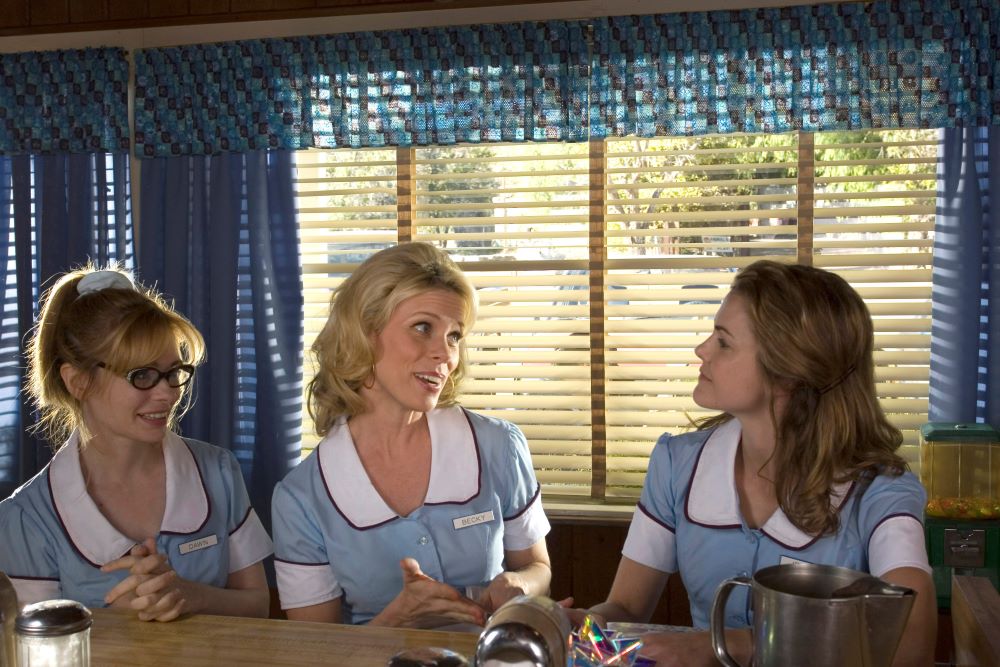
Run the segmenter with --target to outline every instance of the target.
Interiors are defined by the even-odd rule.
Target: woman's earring
[[[374,386],[376,378],[376,370],[374,360],[371,365],[371,370],[369,375],[363,383],[363,386],[368,389],[370,389]]]

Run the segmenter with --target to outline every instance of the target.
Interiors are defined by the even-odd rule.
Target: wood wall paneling
[[[451,9],[484,8],[530,4],[527,0],[322,0],[1,0],[4,6],[0,12],[0,36],[83,31],[116,30],[211,23],[313,18],[319,17]],[[546,0],[550,2],[572,2],[576,0]]]
[[[136,0],[107,0],[108,12],[108,19],[111,21],[127,21],[137,19],[143,19],[148,17],[148,10],[145,2]],[[198,7],[211,4],[220,0],[200,0],[194,5]],[[228,0],[221,0],[224,5],[228,6]],[[83,2],[79,4],[90,4],[87,2]]]
[[[27,4],[25,0],[8,0],[0,13],[0,29],[11,28],[23,28],[29,25],[29,17]]]
[[[69,0],[33,0],[27,3],[29,10],[29,21],[32,26],[44,26],[57,30],[62,26],[70,25],[69,16]],[[96,4],[98,0],[87,0],[87,4]]]
[[[607,525],[554,523],[546,541],[552,561],[553,577],[550,596],[557,600],[573,596],[575,607],[586,608],[605,600],[614,578],[621,555],[621,551],[628,529],[628,525]],[[650,622],[662,624],[688,626],[692,624],[687,596],[679,575],[675,574],[670,577]]]

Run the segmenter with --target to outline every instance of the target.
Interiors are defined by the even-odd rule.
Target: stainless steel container
[[[530,665],[534,667],[562,667],[566,665],[572,626],[564,610],[553,600],[540,596],[517,596],[501,606],[491,617],[478,642],[474,663],[478,667],[502,667],[506,665]]]
[[[720,662],[729,667],[740,667],[726,649],[724,630],[725,607],[730,591],[737,586],[749,586],[753,613],[752,635],[753,653],[751,663],[755,667],[806,665],[813,667],[888,667],[891,663],[906,624],[915,596],[914,590],[889,584],[866,573],[839,567],[807,564],[789,564],[763,568],[751,578],[737,577],[723,582],[717,590],[712,609],[711,634],[713,648]]]

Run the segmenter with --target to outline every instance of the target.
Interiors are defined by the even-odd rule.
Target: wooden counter
[[[973,666],[995,667],[1000,664],[1000,594],[986,577],[954,575],[952,581],[951,611],[955,646],[955,664],[960,667]]]
[[[91,664],[102,667],[145,665],[195,667],[225,665],[253,666],[348,665],[355,667],[384,667],[391,656],[403,649],[430,646],[448,648],[472,659],[478,634],[401,629],[376,628],[276,620],[197,615],[169,623],[138,622],[133,613],[110,609],[94,609],[91,636]]]

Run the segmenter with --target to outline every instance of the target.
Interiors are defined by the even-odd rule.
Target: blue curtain
[[[932,335],[929,419],[933,421],[988,423],[1000,428],[1000,126],[944,130],[940,152],[933,274]]]
[[[156,158],[142,161],[141,198],[142,225],[139,237],[138,268],[144,283],[155,283],[200,330],[207,342],[207,361],[196,376],[195,404],[182,422],[182,434],[233,450],[240,462],[254,507],[267,526],[270,522],[270,498],[274,485],[297,463],[301,442],[301,355],[303,302],[292,176],[292,154],[287,151],[261,151],[208,157]]]
[[[50,459],[50,448],[25,430],[35,421],[21,390],[26,359],[22,348],[36,317],[39,294],[54,276],[90,260],[102,264],[117,260],[131,267],[133,248],[128,194],[129,180],[127,152],[113,153],[0,157],[0,232],[5,240],[0,245],[0,269],[3,273],[3,318],[0,330],[0,498],[5,497],[17,486],[35,474]]]

